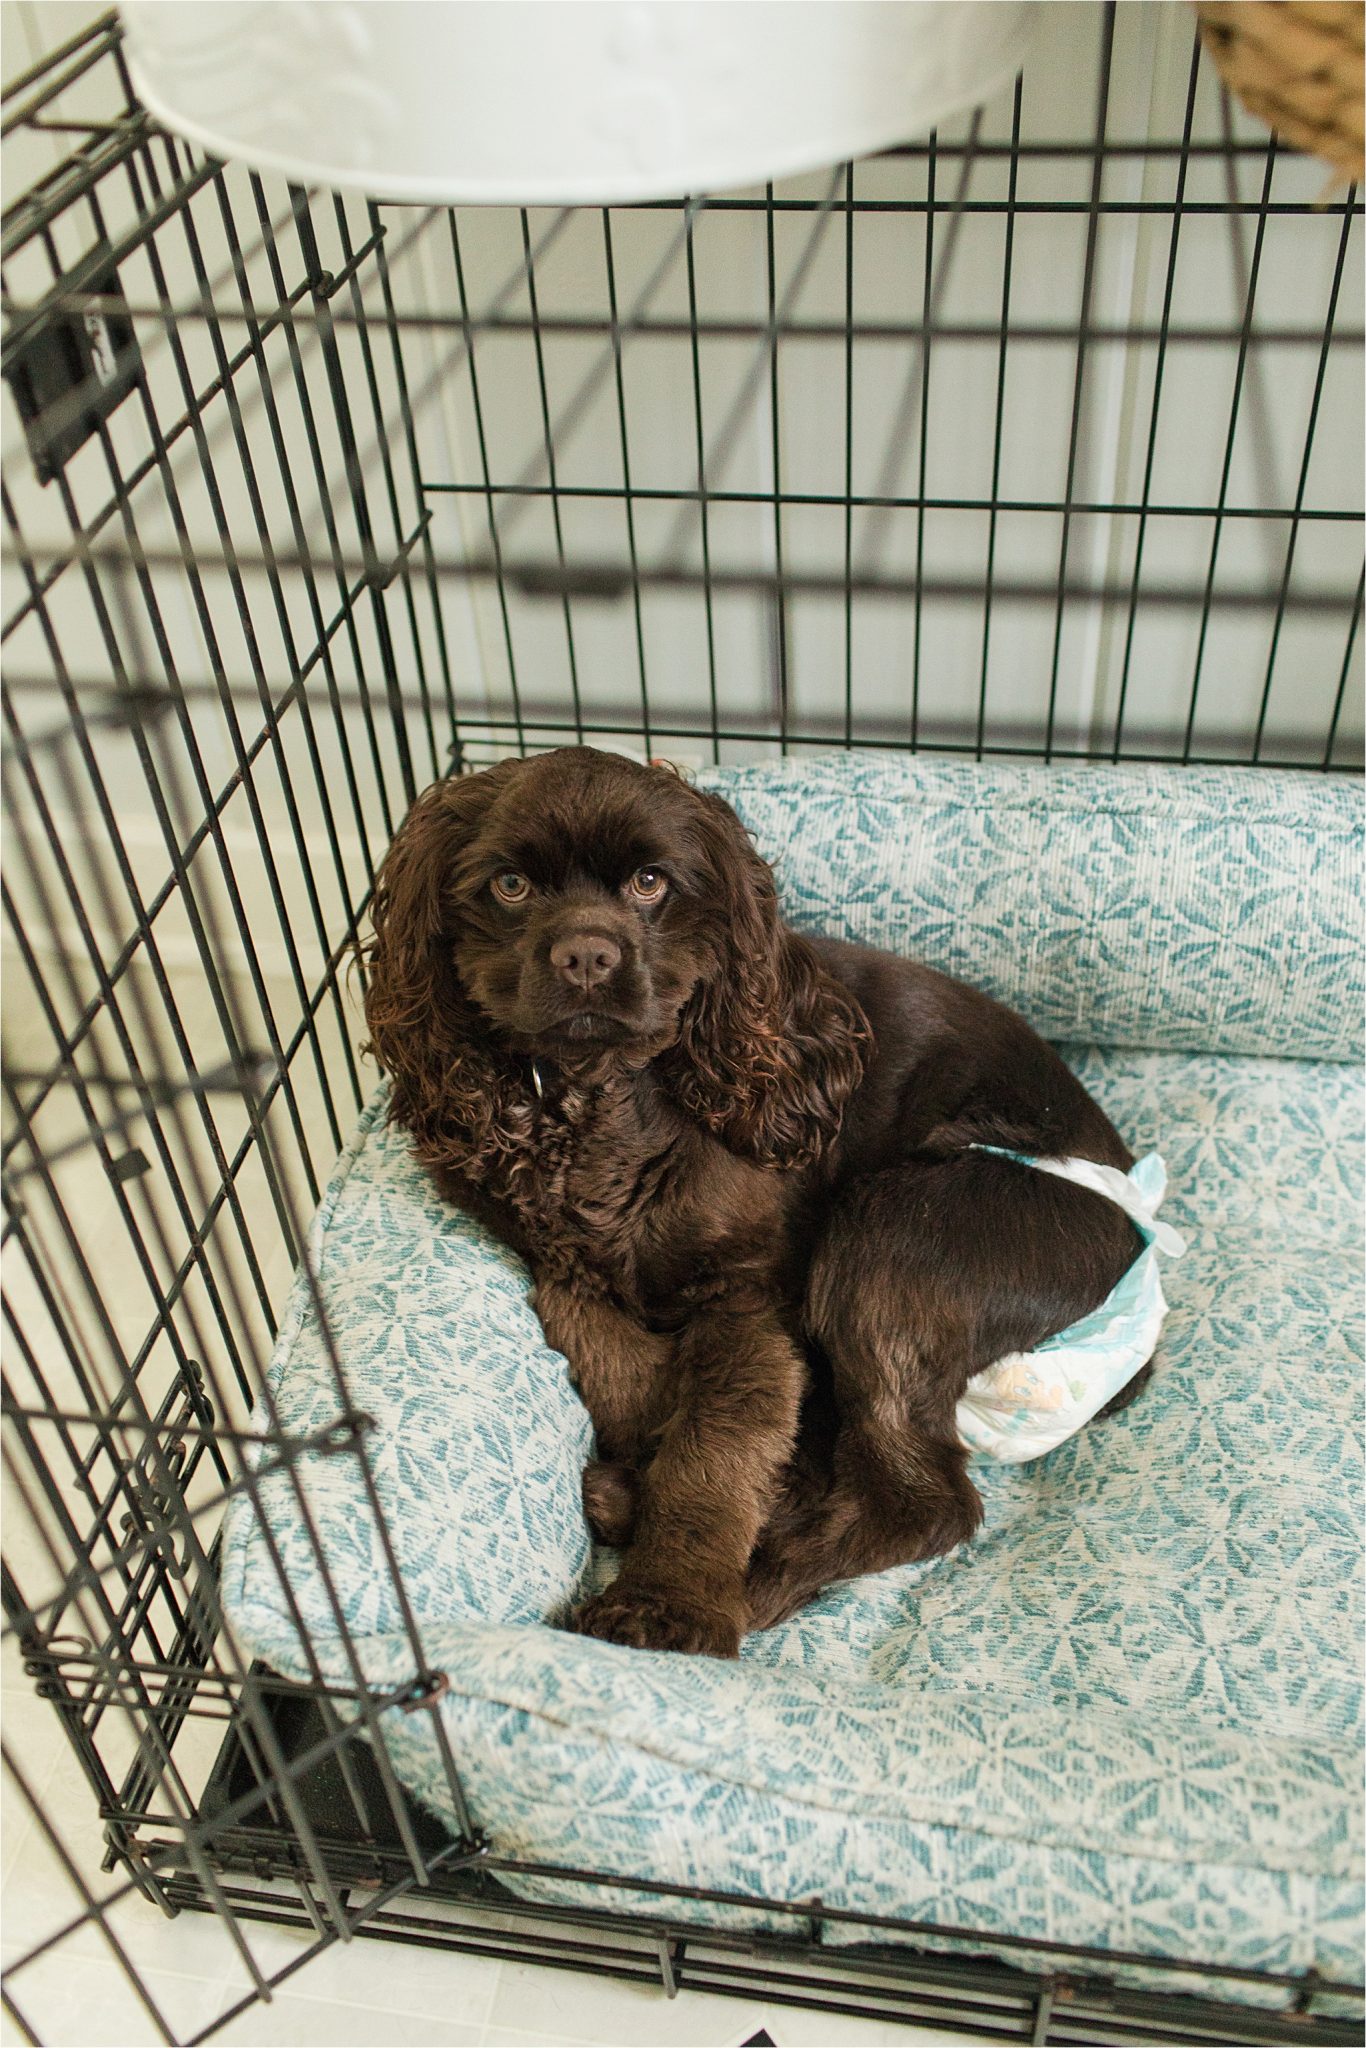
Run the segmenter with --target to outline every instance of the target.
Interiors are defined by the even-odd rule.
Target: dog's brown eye
[[[633,875],[628,886],[630,892],[639,902],[656,903],[663,897],[668,885],[666,877],[658,870],[644,866]]]
[[[492,892],[497,900],[506,905],[518,905],[524,902],[531,892],[531,884],[525,876],[514,870],[505,870],[494,876],[491,883]]]

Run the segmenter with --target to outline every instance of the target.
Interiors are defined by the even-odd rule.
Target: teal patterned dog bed
[[[1361,1080],[1350,1058],[1361,1017],[1357,793],[1305,776],[1219,771],[1040,771],[845,758],[712,773],[776,865],[792,921],[914,953],[1003,995],[1059,1041],[1135,1151],[1162,1150],[1172,1181],[1164,1211],[1190,1244],[1166,1278],[1171,1307],[1156,1375],[1141,1400],[1032,1465],[978,1467],[987,1521],[965,1552],[835,1589],[783,1627],[748,1640],[738,1665],[626,1649],[557,1632],[552,1622],[614,1567],[591,1549],[578,1503],[591,1426],[528,1303],[526,1270],[475,1224],[441,1202],[374,1100],[337,1166],[314,1226],[311,1257],[354,1405],[373,1416],[372,1471],[427,1663],[450,1678],[439,1712],[478,1825],[499,1852],[524,1859],[1003,1934],[1361,1981],[1362,1923],[1359,1559]],[[290,1603],[327,1678],[351,1678],[294,1489],[277,1473],[260,1490],[291,1585],[287,1600],[258,1520],[240,1500],[228,1517],[223,1558],[224,1605],[244,1648],[290,1676],[310,1677]],[[399,1686],[415,1674],[356,1459],[316,1456],[299,1471],[368,1678]],[[297,1285],[269,1377],[279,1426],[294,1434],[326,1428],[337,1401],[309,1289]],[[455,1827],[431,1715],[389,1714],[390,1751],[412,1793]]]

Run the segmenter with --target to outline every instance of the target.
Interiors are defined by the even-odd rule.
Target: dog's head
[[[773,878],[729,806],[665,771],[585,748],[572,748],[434,784],[413,806],[377,878],[367,1011],[375,1052],[395,1083],[394,1114],[426,1141],[438,1123],[452,1145],[459,1130],[465,1151],[496,1140],[500,1087],[516,1054],[580,1068],[591,1057],[641,1065],[656,1059],[683,1108],[737,1152],[783,1166],[807,1163],[828,1141],[863,1070],[868,1031],[855,1004],[778,919]]]

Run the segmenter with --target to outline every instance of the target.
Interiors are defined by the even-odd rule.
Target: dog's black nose
[[[585,991],[593,989],[608,979],[621,960],[621,949],[612,939],[600,934],[574,933],[557,940],[550,949],[550,962],[559,976],[571,985]]]

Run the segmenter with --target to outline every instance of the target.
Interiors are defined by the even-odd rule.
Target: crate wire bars
[[[414,1678],[397,1692],[370,1688],[320,1556],[355,1685],[287,1683],[245,1661],[217,1606],[215,1533],[229,1492],[293,1470],[304,1450],[356,1460],[370,1487],[366,1429],[334,1357],[336,1419],[317,1439],[282,1432],[262,1376],[310,1213],[366,1093],[351,963],[376,864],[413,794],[437,774],[582,738],[695,761],[844,744],[1059,758],[1229,760],[1351,771],[1361,765],[1359,447],[1361,207],[1354,189],[1315,211],[1318,179],[1220,101],[1183,12],[1083,9],[1096,92],[1080,128],[1031,76],[996,108],[886,158],[754,194],[620,209],[481,213],[340,201],[220,166],[156,129],[132,98],[113,16],[93,24],[8,89],[2,131],[17,168],[4,218],[5,682],[5,1644],[63,1723],[80,1779],[32,1785],[21,1744],[5,1740],[5,1774],[59,1867],[71,1903],[24,1930],[3,2003],[24,2039],[41,2039],[40,1966],[98,1932],[155,2039],[203,2039],[229,2018],[169,2010],[133,1957],[138,1914],[212,1911],[234,1942],[244,2007],[333,1943],[365,1934],[1027,2041],[1356,2039],[1360,2022],[1323,2016],[1314,1979],[1289,1982],[1292,2013],[1207,1996],[1250,1972],[1189,1963],[1180,1995],[1114,1984],[1122,1955],[1054,1943],[1029,1973],[1008,1960],[1031,1941],[867,1920],[835,1946],[821,1901],[767,1904],[791,1932],[764,1936],[690,1925],[690,1891],[639,1875],[639,1914],[606,1911],[581,1870],[576,1907],[527,1904],[497,1882],[533,1871],[484,1844],[462,1801],[458,1755],[441,1753],[463,1832],[451,1840],[404,1796],[387,1749],[385,1714],[434,1712],[444,1686],[404,1605]],[[1134,47],[1170,86],[1168,127],[1133,127]],[[1024,404],[1052,421],[1057,477],[1021,465]],[[283,1965],[251,1938],[272,1920],[308,1937]]]

